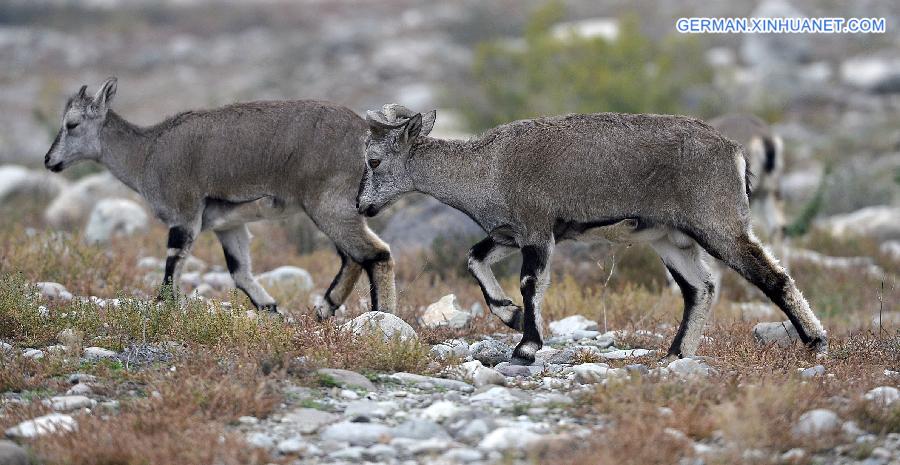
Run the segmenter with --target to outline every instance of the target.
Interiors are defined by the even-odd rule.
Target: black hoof
[[[815,338],[806,344],[809,350],[817,354],[828,354],[828,344],[827,337],[823,335]]]
[[[538,342],[525,342],[523,341],[514,349],[510,363],[517,365],[531,365],[535,363],[536,353],[542,346],[542,344]]]

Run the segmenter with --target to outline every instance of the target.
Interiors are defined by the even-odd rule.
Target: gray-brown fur
[[[747,157],[748,168],[753,174],[753,187],[750,198],[750,202],[756,224],[763,228],[767,239],[778,246],[783,240],[785,222],[781,202],[781,193],[780,184],[784,169],[783,141],[764,121],[755,116],[747,114],[727,114],[709,121],[710,125],[727,137],[743,146]]]
[[[447,141],[427,137],[436,113],[419,114],[397,105],[386,105],[380,112],[369,112],[370,137],[367,141],[367,168],[360,186],[357,206],[362,214],[373,215],[407,191],[423,192],[470,215],[489,235],[469,252],[469,267],[482,288],[489,307],[508,325],[525,333],[513,355],[529,363],[541,345],[540,303],[549,281],[549,264],[555,242],[566,239],[614,238],[620,241],[649,243],[678,278],[685,296],[685,316],[669,351],[670,356],[694,355],[715,291],[702,249],[725,262],[767,293],[795,323],[804,341],[817,350],[826,350],[826,333],[789,277],[752,235],[746,181],[746,160],[740,147],[700,120],[677,116],[612,114],[570,115],[519,121],[500,126],[468,141]],[[496,283],[489,265],[518,249],[523,253],[521,289],[525,305],[518,307]],[[616,230],[612,235],[602,233],[607,227]],[[630,230],[622,239],[621,229]]]
[[[223,246],[227,263],[238,287],[260,308],[275,310],[275,301],[251,276],[247,222],[306,212],[335,243],[342,257],[348,257],[316,312],[321,317],[330,317],[352,289],[362,268],[371,274],[373,306],[378,310],[393,311],[396,304],[392,261],[388,246],[370,231],[353,206],[363,163],[360,157],[367,128],[362,118],[346,108],[318,101],[282,101],[241,103],[210,110],[183,112],[149,128],[133,125],[108,108],[116,88],[116,79],[107,80],[94,97],[87,96],[84,88],[69,101],[64,112],[62,128],[44,160],[47,167],[55,172],[86,158],[103,164],[120,180],[143,196],[158,217],[170,227],[169,247],[164,284],[177,283],[183,260],[190,252],[194,240],[201,230],[214,230]]]

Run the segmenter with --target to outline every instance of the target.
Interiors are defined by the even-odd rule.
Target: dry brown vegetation
[[[78,235],[25,229],[40,222],[26,214],[20,223],[0,228],[0,338],[20,348],[54,345],[60,330],[72,327],[83,339],[83,344],[122,350],[130,347],[165,346],[175,355],[171,361],[129,366],[119,363],[84,363],[66,352],[36,360],[10,355],[0,367],[0,392],[14,392],[34,401],[63,393],[68,386],[66,375],[78,371],[99,376],[97,394],[120,401],[118,408],[97,407],[98,414],[79,414],[78,432],[47,436],[31,442],[32,451],[46,463],[72,464],[207,463],[266,463],[276,459],[246,446],[230,426],[240,415],[267,416],[281,400],[281,384],[316,384],[315,367],[347,368],[364,373],[407,371],[432,374],[442,366],[429,355],[429,345],[448,337],[474,337],[507,331],[490,313],[463,330],[429,330],[417,327],[416,318],[422,307],[453,291],[464,306],[483,302],[476,284],[464,274],[429,272],[441,259],[432,252],[398,257],[399,315],[419,330],[420,342],[383,341],[378,338],[351,338],[335,324],[314,322],[306,293],[276,296],[296,319],[291,325],[271,318],[248,318],[249,301],[236,292],[217,295],[234,306],[191,301],[183,309],[171,303],[159,306],[149,300],[155,286],[135,264],[139,257],[164,255],[165,229],[155,225],[149,233],[118,241],[105,248],[85,246]],[[900,407],[880,410],[861,400],[862,393],[878,385],[898,384],[883,371],[900,369],[900,328],[872,326],[878,312],[897,312],[896,265],[865,241],[846,242],[813,234],[799,245],[837,255],[871,254],[887,272],[885,283],[853,270],[825,270],[802,264],[792,266],[793,273],[831,334],[831,356],[820,361],[801,348],[759,347],[750,335],[753,322],[743,321],[731,302],[754,296],[730,274],[699,352],[717,372],[705,380],[687,381],[647,377],[600,386],[591,398],[571,408],[572,416],[588,415],[606,426],[589,441],[553,445],[531,457],[534,462],[621,464],[675,463],[681,457],[699,456],[694,443],[724,446],[716,456],[705,456],[706,463],[778,463],[780,453],[800,446],[810,453],[832,449],[844,439],[835,436],[800,440],[788,433],[800,415],[811,408],[825,407],[877,434],[900,432]],[[681,297],[663,287],[662,268],[648,250],[636,248],[574,249],[556,256],[556,274],[544,306],[545,322],[577,313],[600,322],[601,330],[632,330],[621,337],[626,346],[665,350],[681,317]],[[319,290],[324,289],[337,269],[337,260],[330,249],[304,254],[294,253],[288,229],[274,226],[258,229],[252,252],[258,272],[287,264],[309,269]],[[123,298],[121,306],[104,308],[86,302],[49,303],[34,296],[30,282],[59,281],[75,294]],[[46,411],[39,402],[2,406],[1,429]],[[212,267],[224,265],[220,249],[211,235],[203,234],[194,253]],[[364,311],[368,283],[363,279],[347,303],[350,316]],[[796,370],[824,363],[828,376],[801,380]],[[512,295],[517,295],[515,273],[507,272],[501,281]],[[654,367],[657,355],[613,365],[639,362]],[[843,453],[865,456],[863,448],[848,445]]]

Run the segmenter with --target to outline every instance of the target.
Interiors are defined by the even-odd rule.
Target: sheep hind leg
[[[217,237],[222,245],[227,267],[237,287],[246,294],[257,309],[273,313],[278,313],[277,302],[255,279],[252,274],[250,250],[250,234],[246,224],[236,227],[215,231]]]
[[[522,246],[522,254],[523,260],[520,283],[524,306],[523,331],[523,337],[513,352],[513,362],[519,364],[534,364],[536,353],[542,346],[542,335],[541,306],[544,294],[549,284],[550,275],[549,270],[549,264],[554,244],[552,240],[542,244]]]
[[[361,265],[353,260],[344,252],[338,248],[338,253],[341,259],[341,267],[320,301],[315,303],[315,314],[318,321],[323,321],[334,316],[336,311],[351,293],[363,270]]]
[[[705,259],[705,254],[695,241],[680,232],[674,231],[663,238],[652,242],[651,246],[660,256],[670,274],[679,287],[684,300],[684,314],[675,337],[663,361],[695,355],[716,294],[716,281]]]
[[[753,235],[748,229],[731,240],[707,240],[703,245],[712,255],[720,259],[763,292],[766,296],[784,312],[797,330],[801,341],[811,350],[818,353],[827,353],[828,344],[826,332],[793,280]]]

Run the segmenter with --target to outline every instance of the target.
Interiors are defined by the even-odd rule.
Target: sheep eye
[[[76,128],[79,124],[78,122],[68,122],[67,121],[66,126],[67,131],[70,131]]]
[[[369,166],[373,169],[377,168],[381,163],[381,160],[379,159],[370,159],[369,162]]]

